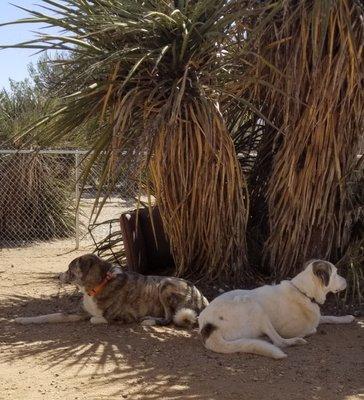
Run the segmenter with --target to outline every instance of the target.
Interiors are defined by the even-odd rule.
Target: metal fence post
[[[75,238],[76,244],[75,249],[77,250],[79,249],[80,239],[80,233],[79,208],[80,204],[79,203],[80,192],[79,183],[79,154],[76,150],[75,157],[75,179],[76,177],[75,188],[76,207],[75,218]]]

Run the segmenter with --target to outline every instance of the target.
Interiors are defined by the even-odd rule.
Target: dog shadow
[[[0,355],[0,362],[8,363],[16,359],[30,359],[43,355],[46,359],[46,369],[71,368],[75,375],[86,373],[90,379],[87,384],[90,388],[108,384],[114,391],[110,396],[121,396],[123,391],[115,389],[120,381],[134,382],[129,389],[131,399],[135,396],[148,400],[161,399],[239,399],[243,398],[260,399],[263,393],[269,393],[269,399],[293,398],[298,399],[316,398],[321,399],[344,399],[348,396],[360,393],[362,389],[360,378],[353,378],[348,382],[342,368],[349,368],[346,374],[361,367],[362,358],[354,345],[341,350],[329,339],[329,334],[318,334],[315,339],[309,339],[310,345],[288,349],[289,356],[286,360],[278,361],[247,354],[220,355],[207,351],[203,346],[196,330],[184,330],[173,327],[143,327],[137,324],[127,325],[112,324],[108,325],[93,325],[88,322],[20,326],[12,321],[13,317],[39,315],[62,311],[73,312],[79,307],[80,295],[73,292],[63,292],[48,298],[37,298],[25,296],[14,296],[3,300],[0,305],[1,325],[0,342],[3,349]],[[362,338],[363,330],[357,325],[353,337]]]

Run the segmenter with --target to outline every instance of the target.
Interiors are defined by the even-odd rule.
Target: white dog
[[[329,262],[320,260],[310,260],[303,271],[290,281],[282,281],[279,285],[259,287],[253,290],[236,290],[225,293],[213,300],[202,312],[199,317],[199,330],[206,348],[219,353],[226,353],[243,352],[257,354],[279,359],[288,356],[278,347],[283,347],[307,343],[302,337],[314,334],[319,323],[329,323],[333,324],[350,323],[355,319],[350,315],[340,317],[326,316],[321,316],[319,305],[325,303],[326,295],[330,292],[338,292],[346,289],[346,280],[337,274],[337,268]],[[273,344],[257,338],[267,335]]]

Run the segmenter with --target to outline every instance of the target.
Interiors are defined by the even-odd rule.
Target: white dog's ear
[[[330,279],[330,278],[332,271],[331,264],[328,262],[320,260],[319,260],[312,262],[312,270],[315,275],[322,281],[323,285],[328,286]]]
[[[313,261],[318,261],[318,260],[313,258],[311,259],[307,260],[309,261],[304,262],[303,267],[302,271],[303,270],[304,270],[312,264],[315,262]]]

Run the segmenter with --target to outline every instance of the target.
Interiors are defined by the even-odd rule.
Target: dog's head
[[[307,280],[311,287],[311,291],[313,296],[318,303],[322,304],[325,302],[326,296],[329,292],[336,293],[345,289],[347,285],[345,278],[344,278],[338,274],[337,269],[333,264],[327,261],[323,260],[316,259],[308,261],[305,265],[304,271],[304,275],[309,279]]]
[[[85,288],[94,286],[100,282],[105,278],[106,274],[110,267],[110,264],[97,256],[93,254],[86,254],[75,259],[70,263],[66,272],[60,274],[59,278],[62,283],[69,284],[74,284],[80,288]]]

